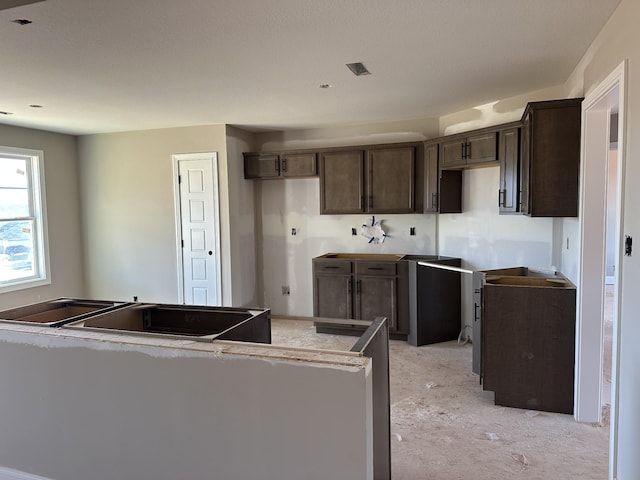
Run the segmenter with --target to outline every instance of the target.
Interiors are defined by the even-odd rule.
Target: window
[[[0,293],[50,283],[48,272],[48,255],[46,237],[46,223],[44,203],[43,158],[43,151],[20,149],[0,146]]]

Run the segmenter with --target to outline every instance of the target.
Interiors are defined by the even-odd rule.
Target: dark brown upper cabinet
[[[520,172],[520,211],[526,215],[541,217],[578,217],[581,117],[581,106],[582,98],[571,99],[536,102],[532,102],[527,105],[522,118],[522,146]]]
[[[368,161],[366,167],[368,196],[366,210],[373,213],[411,213],[415,211],[415,147],[410,146],[394,147],[368,150]]]
[[[499,214],[517,213],[519,210],[519,175],[520,153],[520,133],[521,129],[517,127],[514,127],[499,131],[499,146],[500,182],[498,194],[498,198]]]
[[[468,165],[496,162],[498,158],[497,157],[498,136],[496,131],[478,131],[478,133],[470,133],[462,135],[455,135],[447,138],[440,143],[440,168],[445,169],[464,167]]]
[[[424,212],[427,213],[437,213],[439,209],[438,172],[438,144],[436,143],[425,144],[424,155],[425,167],[425,183]]]
[[[245,179],[269,179],[288,178],[317,176],[317,152],[287,152],[270,154],[264,153],[244,153],[244,175]]]
[[[275,154],[270,154],[244,153],[244,175],[245,179],[274,178],[278,178],[280,175],[280,170],[279,155]]]
[[[462,171],[457,169],[451,170],[439,170],[439,143],[437,142],[425,143],[424,150],[424,213],[462,213]]]
[[[364,162],[365,154],[364,150],[355,150],[351,151],[344,151],[326,152],[320,154],[320,214],[341,214],[360,213],[365,211],[364,202]]]
[[[307,152],[305,153],[283,153],[280,155],[281,173],[282,177],[304,177],[315,176],[318,174],[317,169],[317,154],[314,152]]]
[[[392,213],[411,213],[421,210],[423,200],[416,204],[417,190],[422,194],[424,186],[416,184],[416,156],[419,148],[414,144],[367,147],[351,150],[321,152],[319,161],[320,189],[320,214]]]

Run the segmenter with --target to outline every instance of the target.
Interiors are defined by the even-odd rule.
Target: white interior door
[[[221,305],[221,278],[219,228],[218,198],[217,158],[215,153],[209,154],[174,155],[174,170],[177,170],[178,214],[179,253],[178,257],[182,298],[181,302],[192,305]]]

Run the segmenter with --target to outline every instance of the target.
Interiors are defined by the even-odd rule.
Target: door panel
[[[181,234],[184,303],[199,305],[220,305],[220,271],[217,233],[219,228],[217,214],[217,178],[212,158],[202,158],[200,159],[178,160]]]
[[[356,318],[362,320],[373,320],[377,317],[385,316],[388,319],[390,330],[395,329],[397,324],[397,308],[396,304],[397,300],[397,277],[358,276],[356,287]]]
[[[414,191],[415,151],[414,147],[402,147],[376,150],[369,151],[368,178],[368,197],[367,201],[368,211],[374,213],[409,213],[414,211]]]
[[[364,212],[363,196],[364,192],[364,151],[358,150],[356,151],[334,152],[322,153],[320,161],[320,197],[322,214],[343,214]]]
[[[352,318],[351,283],[351,275],[315,275],[314,293],[316,298],[314,316],[318,317],[347,319]]]

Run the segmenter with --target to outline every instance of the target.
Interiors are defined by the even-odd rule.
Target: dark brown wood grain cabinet
[[[315,176],[318,174],[317,169],[317,153],[313,152],[305,152],[303,153],[283,153],[280,155],[281,171],[281,175],[286,178]]]
[[[581,128],[581,98],[570,99],[535,102],[530,102],[525,109],[522,119],[522,143],[520,177],[520,210],[526,215],[544,217],[578,217],[580,144]]]
[[[437,213],[439,210],[439,199],[438,182],[439,178],[438,163],[438,143],[432,143],[430,144],[426,144],[424,149],[425,177],[424,183],[425,187],[424,200],[424,213]]]
[[[275,154],[245,153],[244,156],[244,175],[245,179],[278,178],[280,175],[280,168],[279,155]]]
[[[353,318],[353,306],[352,289],[353,283],[351,262],[342,260],[313,261],[313,277],[314,317],[346,319]]]
[[[500,182],[498,194],[499,214],[516,213],[519,211],[518,199],[520,188],[519,189],[520,142],[520,128],[515,127],[499,131],[499,148],[500,176]]]
[[[320,187],[320,214],[390,213],[410,213],[422,211],[422,198],[417,202],[423,191],[424,187],[416,182],[417,172],[421,173],[421,162],[417,162],[417,157],[421,152],[416,144],[367,147],[350,150],[324,151],[320,153],[319,165]]]
[[[408,332],[408,274],[406,262],[396,261],[377,261],[327,258],[323,257],[314,258],[312,262],[313,278],[313,287],[314,317],[371,321],[382,315],[388,319],[389,328],[393,338],[406,339]],[[339,325],[316,322],[317,331],[321,333],[354,334],[361,333],[366,327],[359,325]]]
[[[365,154],[364,150],[355,150],[351,151],[337,151],[320,153],[320,214],[344,214],[361,213],[365,211],[364,168],[364,162]]]
[[[481,340],[481,369],[483,389],[495,392],[495,404],[504,406],[573,414],[574,388],[576,287],[560,275],[553,277],[519,276],[486,276],[481,295],[482,307]]]
[[[412,146],[404,146],[402,147],[393,147],[372,149],[368,151],[367,168],[367,200],[366,211],[373,213],[411,213],[415,211],[415,159],[416,149]]]
[[[468,165],[497,162],[497,147],[498,143],[497,131],[486,130],[481,130],[476,133],[470,133],[463,135],[456,135],[441,142],[440,147],[441,168],[445,169],[449,168],[464,167]]]
[[[244,153],[244,175],[246,179],[273,179],[317,176],[317,152],[287,152],[285,153]]]

